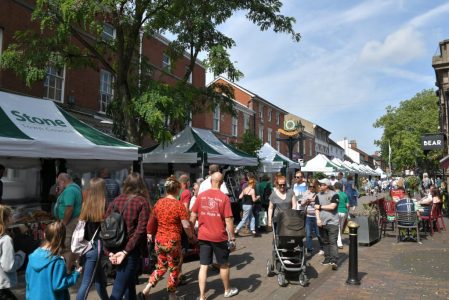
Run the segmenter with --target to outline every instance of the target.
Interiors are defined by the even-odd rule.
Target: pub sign
[[[421,145],[423,150],[430,150],[443,149],[444,147],[444,134],[426,134],[428,135],[423,135],[421,138]]]

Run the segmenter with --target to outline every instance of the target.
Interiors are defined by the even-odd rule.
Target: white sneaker
[[[318,255],[324,255],[324,251],[322,250],[321,249],[318,253]]]
[[[239,290],[237,288],[233,287],[232,287],[227,291],[225,291],[224,296],[225,298],[229,298],[234,296],[238,294]]]

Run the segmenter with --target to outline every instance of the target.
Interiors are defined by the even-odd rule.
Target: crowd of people
[[[28,258],[25,277],[27,299],[70,299],[69,289],[81,277],[76,299],[86,299],[93,285],[100,299],[144,299],[150,295],[153,287],[166,275],[169,299],[176,299],[177,286],[185,279],[182,269],[185,252],[194,245],[199,249],[199,300],[206,299],[207,270],[211,265],[218,269],[223,283],[224,297],[231,297],[239,293],[238,289],[230,285],[229,255],[236,247],[236,239],[245,226],[256,239],[265,231],[277,230],[279,213],[288,209],[305,211],[306,256],[323,255],[322,264],[328,265],[334,270],[338,269],[338,250],[344,247],[342,234],[351,211],[356,207],[359,194],[354,178],[350,175],[345,178],[342,173],[323,179],[306,178],[301,171],[296,171],[290,185],[284,175],[278,174],[272,179],[265,174],[259,178],[251,173],[246,174],[240,183],[237,194],[240,210],[233,213],[230,194],[218,165],[210,165],[208,177],[191,182],[190,173],[167,177],[164,184],[165,193],[151,206],[149,191],[140,173],[130,173],[121,186],[110,177],[107,169],[99,170],[98,177],[92,178],[83,191],[66,172],[57,176],[57,198],[52,210],[56,221],[46,226],[43,242]],[[0,204],[0,299],[17,299],[10,289],[17,284],[17,270],[24,264],[25,255],[22,251],[14,252],[14,241],[8,234],[7,228],[11,222],[11,208]],[[148,282],[142,291],[136,291],[137,279],[141,271],[142,259],[149,256],[149,251],[153,251],[157,257],[154,269],[149,275]],[[446,189],[443,181],[439,188],[431,183],[428,189],[428,195],[420,200],[422,215],[429,214],[426,205],[442,202],[441,188]],[[405,193],[405,184],[401,178],[391,183],[390,193],[394,199],[402,199]],[[110,295],[106,289],[107,278],[103,264],[105,260],[114,267],[115,277]],[[81,236],[86,246],[83,251],[74,251],[74,237]],[[234,217],[240,220],[234,224]],[[112,247],[111,241],[117,242]]]

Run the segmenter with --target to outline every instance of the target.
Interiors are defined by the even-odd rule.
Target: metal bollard
[[[349,261],[348,274],[348,278],[346,282],[347,284],[356,285],[360,285],[360,281],[358,277],[358,246],[357,233],[359,226],[356,222],[352,221],[348,222],[350,242],[349,249]]]

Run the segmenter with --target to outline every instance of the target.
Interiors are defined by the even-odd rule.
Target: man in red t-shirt
[[[179,181],[181,185],[179,200],[186,208],[187,212],[188,211],[190,203],[191,195],[189,188],[190,183],[190,179],[188,175],[186,174],[184,174],[179,177]]]
[[[230,278],[229,261],[229,255],[231,251],[235,249],[235,238],[233,228],[233,217],[229,197],[219,190],[224,178],[220,172],[216,172],[211,175],[211,189],[199,194],[192,209],[190,221],[193,225],[197,219],[199,224],[198,237],[200,248],[200,269],[198,278],[200,291],[200,300],[205,299],[205,291],[208,265],[212,264],[213,255],[215,255],[217,262],[220,266],[220,273],[223,283],[225,292],[223,297],[231,297],[238,294],[238,288],[230,287],[229,276]],[[230,242],[228,248],[228,239]]]

